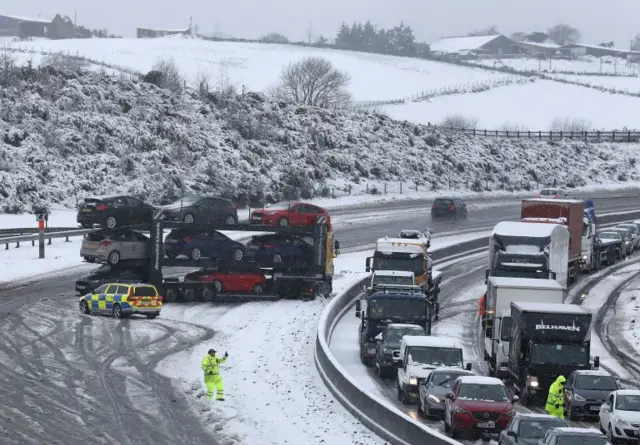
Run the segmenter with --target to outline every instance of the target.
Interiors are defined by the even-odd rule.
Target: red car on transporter
[[[185,281],[192,281],[213,282],[215,288],[217,293],[230,292],[261,294],[266,290],[267,284],[266,279],[264,274],[260,272],[249,272],[245,273],[241,272],[236,273],[232,272],[223,272],[217,271],[215,272],[203,270],[187,274],[184,278]]]
[[[262,224],[262,225],[286,227],[291,226],[313,226],[316,216],[325,216],[327,224],[328,231],[332,231],[330,216],[325,209],[315,205],[303,202],[295,201],[286,201],[270,205],[261,209],[257,209],[250,213],[250,224]]]
[[[513,404],[520,399],[516,396],[510,396],[504,383],[499,379],[491,377],[477,376],[464,376],[457,379],[451,391],[445,395],[445,416],[444,420],[445,430],[455,439],[466,433],[476,436],[492,433],[499,433],[506,428],[508,424],[517,412]]]

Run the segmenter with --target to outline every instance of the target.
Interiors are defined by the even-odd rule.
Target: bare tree
[[[439,126],[460,129],[477,129],[478,125],[478,119],[474,117],[467,117],[463,115],[447,115],[439,124]]]
[[[500,33],[496,25],[492,25],[492,26],[479,30],[468,33],[468,36],[490,36],[499,35]]]
[[[572,132],[583,132],[590,131],[592,127],[592,123],[588,120],[576,118],[567,118],[569,117],[561,118],[558,117],[553,119],[550,125],[550,131],[555,132],[563,132],[567,133]]]
[[[201,96],[205,96],[206,94],[210,92],[210,75],[204,71],[200,71],[196,76],[195,81],[198,91]]]
[[[547,32],[548,36],[559,45],[565,45],[578,42],[581,38],[581,34],[578,29],[577,29],[565,24],[558,24],[551,28]]]
[[[216,92],[220,97],[224,99],[228,99],[236,95],[236,86],[232,83],[228,74],[228,70],[229,60],[221,60],[219,64],[219,69],[218,76],[216,79]]]
[[[512,34],[511,33],[510,39],[516,42],[520,42],[525,40],[527,35],[526,33],[522,32],[516,32]]]
[[[296,103],[329,108],[343,105],[349,101],[351,96],[347,89],[351,79],[348,73],[337,70],[328,59],[317,57],[308,57],[297,62],[291,63],[281,71],[280,82],[270,93],[275,100],[292,103]]]
[[[637,34],[634,39],[634,40],[632,44],[632,49],[635,50],[640,50],[640,34]]]
[[[181,91],[183,86],[184,81],[173,58],[166,58],[168,59],[161,58],[155,62],[151,70],[160,73],[158,86],[177,92]]]
[[[7,87],[12,84],[16,74],[15,69],[16,64],[16,60],[13,54],[5,47],[0,56],[0,86]]]

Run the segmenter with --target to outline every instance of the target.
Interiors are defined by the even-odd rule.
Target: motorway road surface
[[[133,445],[186,444],[195,445],[216,443],[190,411],[182,396],[172,389],[170,381],[153,372],[154,365],[164,357],[195,343],[211,338],[214,332],[196,326],[162,320],[133,319],[120,321],[107,318],[80,315],[77,309],[77,299],[73,293],[75,278],[82,273],[77,269],[68,273],[18,283],[0,285],[0,393],[3,402],[0,408],[0,443],[8,445],[40,444],[83,445],[88,443]],[[403,229],[431,227],[439,232],[492,226],[500,220],[518,218],[519,200],[510,200],[500,207],[493,198],[491,207],[471,210],[467,221],[452,222],[429,222],[430,200],[424,202],[424,213],[420,214],[420,201],[390,203],[358,208],[358,212],[376,212],[381,209],[390,210],[394,215],[383,220],[367,220],[336,230],[343,248],[373,243],[379,236],[394,235]],[[611,197],[595,201],[600,213],[640,207],[640,199],[634,197],[616,198]],[[477,274],[468,276],[465,282],[478,282],[483,274],[479,269]],[[337,215],[353,215],[355,209],[333,211]]]

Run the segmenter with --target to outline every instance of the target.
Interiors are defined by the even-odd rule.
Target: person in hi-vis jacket
[[[564,420],[564,385],[567,379],[560,374],[554,382],[549,389],[548,397],[546,402],[545,411],[549,414]]]
[[[219,365],[226,362],[228,355],[226,351],[224,357],[220,358],[216,356],[216,352],[214,349],[210,349],[207,355],[202,359],[201,368],[204,372],[204,380],[207,391],[207,399],[212,400],[215,391],[216,393],[216,400],[220,401],[224,401],[224,387],[222,379],[219,372]]]

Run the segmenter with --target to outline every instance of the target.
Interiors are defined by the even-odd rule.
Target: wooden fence
[[[548,141],[571,140],[580,140],[592,142],[640,142],[640,131],[583,131],[579,132],[549,131],[513,131],[472,129],[429,125],[430,127],[441,131],[466,134],[474,136],[494,137],[503,138],[522,138],[544,140]]]

